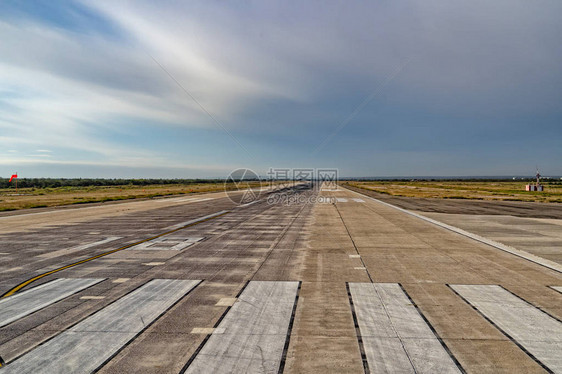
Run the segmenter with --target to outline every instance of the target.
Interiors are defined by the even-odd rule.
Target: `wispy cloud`
[[[556,36],[562,34],[562,3],[550,1],[530,5],[525,0],[457,3],[437,0],[399,3],[279,2],[250,1],[243,6],[222,2],[69,1],[71,11],[56,2],[45,6],[40,13],[23,4],[0,4],[0,165],[10,165],[51,162],[122,166],[179,167],[185,162],[195,170],[248,162],[239,147],[215,127],[211,119],[171,81],[149,56],[154,56],[179,82],[249,150],[260,155],[251,167],[266,168],[266,163],[318,162],[326,160],[351,170],[348,174],[374,173],[386,166],[381,159],[391,151],[402,171],[412,152],[492,152],[505,165],[511,164],[512,148],[527,150],[539,144],[550,160],[559,154],[561,108],[558,101],[562,93],[562,48]],[[412,62],[352,119],[336,137],[331,137],[316,156],[309,153],[342,123],[397,67],[410,58]],[[471,157],[458,161],[448,158],[451,167],[468,167]]]

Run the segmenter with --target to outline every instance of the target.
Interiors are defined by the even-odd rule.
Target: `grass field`
[[[525,191],[525,184],[528,182],[520,181],[502,181],[496,182],[476,181],[361,181],[349,181],[341,183],[394,196],[416,197],[425,198],[493,200],[516,201],[551,202],[562,203],[562,184],[551,183],[547,182],[543,183],[545,190],[544,192],[529,192]]]
[[[201,184],[173,185],[160,185],[138,186],[131,185],[117,186],[66,187],[46,188],[19,188],[17,196],[14,188],[4,189],[0,189],[0,211],[4,211],[31,208],[48,207],[64,205],[123,200],[141,198],[152,198],[161,196],[196,193],[225,191],[225,183],[203,183]],[[228,189],[234,189],[234,184],[229,184]],[[260,183],[258,182],[251,182],[252,187]]]

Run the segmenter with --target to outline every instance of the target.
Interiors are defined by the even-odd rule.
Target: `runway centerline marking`
[[[104,278],[89,279],[91,278],[71,279],[59,278],[7,298],[0,299],[0,327],[2,327],[59,301],[67,297],[94,285],[104,280]]]
[[[260,372],[277,373],[281,364],[284,348],[299,287],[299,282],[281,281],[250,281],[242,293],[190,364],[186,369],[185,373],[219,372],[240,373]]]
[[[370,372],[377,373],[397,372],[404,373],[461,373],[460,369],[412,303],[398,283],[353,283],[349,282],[348,286],[352,298],[353,306],[360,332],[360,336]]]
[[[449,285],[458,295],[490,321],[503,333],[522,348],[541,365],[557,373],[562,373],[562,323],[554,318],[498,285]]]
[[[34,374],[39,372],[76,374],[93,372],[115,355],[126,344],[147,328],[165,312],[199,284],[199,280],[154,279],[102,309],[91,316],[24,355],[2,368],[2,373]]]
[[[21,283],[9,290],[0,297],[0,299],[11,296],[26,286],[44,277],[70,268],[108,255],[157,238],[177,231],[224,215],[229,213],[231,211],[221,211],[216,213],[185,222],[180,225],[183,225],[157,235],[135,242],[129,244],[113,250],[107,251],[97,255],[63,266],[38,275]]]

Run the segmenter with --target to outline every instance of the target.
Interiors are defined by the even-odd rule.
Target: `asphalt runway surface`
[[[232,202],[224,193],[174,198],[0,216],[0,373],[468,373],[562,373],[562,273],[551,252],[513,252],[457,228],[464,221],[444,216],[424,217],[420,206],[410,205],[407,211],[350,190],[301,185],[284,190],[290,201],[272,200],[266,192],[256,202],[241,205]],[[494,240],[511,237],[510,224],[493,226]],[[557,218],[549,217],[547,234],[556,237]],[[517,221],[525,237],[533,234],[524,221]],[[492,222],[483,218],[473,229]],[[518,246],[520,239],[507,244]]]

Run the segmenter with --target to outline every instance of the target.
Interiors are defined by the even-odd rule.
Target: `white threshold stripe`
[[[398,283],[349,283],[349,287],[365,353],[369,367],[370,373],[460,373],[459,369],[453,360],[411,302]]]
[[[551,286],[551,288],[561,293],[562,293],[562,286]]]
[[[225,213],[230,212],[227,210],[223,210],[218,212],[201,217],[187,221],[183,222],[162,229],[167,231],[181,228],[185,226],[205,220],[211,218],[218,216]]]
[[[280,365],[293,309],[298,292],[299,282],[279,281],[251,281],[237,300],[184,373],[277,373]]]
[[[555,319],[499,286],[495,285],[450,285],[450,287],[469,303],[544,365],[556,373],[562,373],[562,323]]]
[[[25,291],[0,300],[0,327],[2,327],[61,300],[71,295],[83,290],[104,280],[106,278],[89,279],[91,278],[71,279],[59,278]]]
[[[91,373],[116,353],[127,343],[187,293],[201,282],[197,280],[188,280],[154,279],[136,290],[117,300],[76,325],[0,369],[1,374],[8,373],[64,373],[68,374],[79,373]]]
[[[395,209],[423,220],[472,239],[491,246],[514,255],[548,268],[562,273],[562,265],[516,248],[508,246],[499,242],[495,241],[447,224],[424,216],[398,207],[371,197],[346,188],[346,190],[384,205]]]

